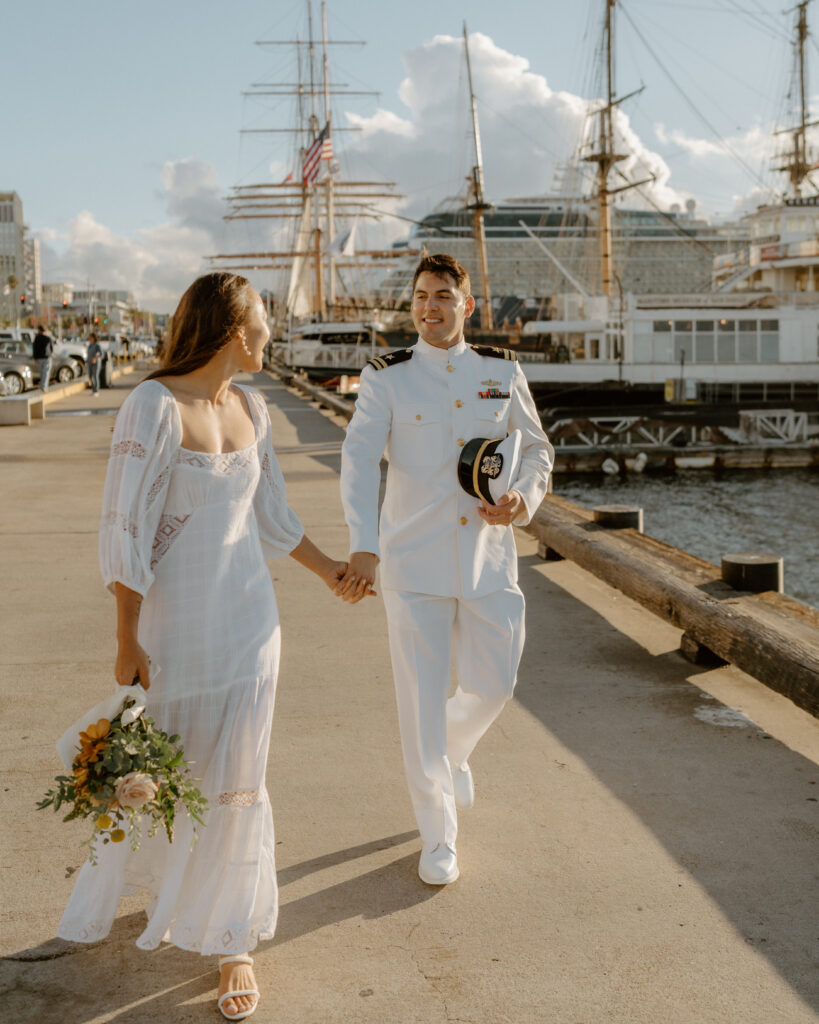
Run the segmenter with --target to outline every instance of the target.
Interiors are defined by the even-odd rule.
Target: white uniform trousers
[[[524,642],[524,596],[515,584],[476,599],[451,598],[382,589],[386,610],[403,754],[410,794],[423,843],[454,845],[458,828],[450,766],[461,766],[512,695]],[[453,660],[458,686],[450,698],[450,673]]]

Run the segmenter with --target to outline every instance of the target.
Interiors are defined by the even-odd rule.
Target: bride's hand
[[[150,686],[150,659],[147,653],[135,639],[119,640],[115,669],[115,676],[118,684],[124,686],[132,685],[139,682],[146,691]]]

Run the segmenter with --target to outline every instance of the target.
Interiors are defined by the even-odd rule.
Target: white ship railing
[[[676,424],[641,416],[581,417],[560,419],[551,424],[547,431],[554,446],[563,449],[611,448],[628,447],[651,449],[689,445],[757,444],[773,445],[807,443],[819,438],[819,416],[791,410],[752,410],[739,412],[739,428],[694,424]]]

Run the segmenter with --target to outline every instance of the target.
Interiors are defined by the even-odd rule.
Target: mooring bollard
[[[608,529],[617,529],[632,528],[641,533],[643,532],[643,509],[639,507],[619,505],[596,506],[593,510],[593,520],[597,524]]]
[[[756,592],[770,591],[783,592],[783,558],[772,554],[764,553],[751,553],[749,554],[733,554],[723,555],[721,563],[721,575],[723,581],[738,590]]]

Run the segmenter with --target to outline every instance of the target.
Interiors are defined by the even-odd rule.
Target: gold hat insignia
[[[485,380],[481,382],[481,384],[490,387],[497,387],[501,385],[500,381],[489,379],[490,380]]]

